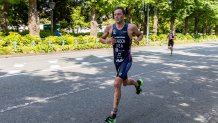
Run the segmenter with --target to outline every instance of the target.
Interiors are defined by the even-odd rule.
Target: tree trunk
[[[149,38],[148,40],[149,34],[149,12],[150,8],[149,10],[149,4],[147,4],[147,24],[146,28],[147,26],[146,33],[146,43],[148,43],[148,42]]]
[[[185,19],[184,31],[184,35],[186,35],[188,33],[189,29],[188,24],[189,20],[187,16]]]
[[[216,25],[215,28],[215,35],[218,35],[218,25]]]
[[[143,31],[144,36],[145,35],[147,31],[146,27],[147,29],[147,22],[146,9],[145,3],[144,2],[143,7],[144,19],[143,28],[144,26]]]
[[[157,11],[157,7],[155,5],[154,10],[154,20],[153,31],[155,35],[157,35],[158,27],[158,22]]]
[[[195,17],[195,19],[194,32],[196,34],[198,34],[198,25],[199,21],[198,17]]]
[[[204,36],[207,32],[207,25],[205,21],[203,24],[203,34]]]
[[[8,20],[8,11],[9,7],[8,3],[9,5],[8,0],[3,0],[3,5],[1,9],[0,21],[0,25],[1,29],[0,31],[3,30],[1,31],[7,32],[8,28],[7,29],[9,21]]]
[[[170,30],[174,32],[175,30],[175,17],[173,16],[171,16],[170,21]]]
[[[92,5],[91,18],[91,26],[90,35],[93,36],[97,37],[97,32],[98,34],[97,27],[98,29],[98,24],[96,20],[96,5],[94,2]]]
[[[130,5],[127,10],[128,10],[128,14],[127,12],[128,16],[128,23],[132,23],[132,11],[131,13],[132,9]]]
[[[212,35],[213,30],[213,26],[211,25],[210,24],[208,34],[211,35]]]
[[[29,5],[28,18],[28,22],[29,34],[35,36],[39,36],[40,31],[39,18],[37,8],[37,0],[29,0]]]

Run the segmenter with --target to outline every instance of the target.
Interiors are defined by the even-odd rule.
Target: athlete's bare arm
[[[129,24],[129,36],[131,39],[134,33],[137,37],[135,40],[135,43],[138,44],[139,44],[139,41],[141,41],[143,37],[143,35],[139,30],[136,25],[132,24]]]
[[[134,33],[137,37],[137,39],[136,39],[138,42],[142,40],[143,36],[143,35],[139,30],[135,24],[134,29]]]
[[[111,33],[112,29],[112,25],[109,25],[109,27],[108,25],[104,31],[104,34],[101,36],[100,41],[101,42],[107,44],[114,44],[115,41],[114,38],[107,39],[107,38]]]
[[[176,37],[175,34],[173,40],[176,40]]]
[[[168,42],[169,38],[169,34],[168,33],[166,39]]]

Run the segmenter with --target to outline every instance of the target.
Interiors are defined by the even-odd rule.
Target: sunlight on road
[[[25,100],[34,101],[41,103],[47,103],[49,101],[45,98],[37,97],[26,97]]]
[[[189,107],[190,105],[186,103],[181,103],[178,105],[185,107]]]
[[[207,120],[206,119],[204,116],[200,115],[199,115],[195,118],[194,119],[195,121],[199,121],[203,123]]]

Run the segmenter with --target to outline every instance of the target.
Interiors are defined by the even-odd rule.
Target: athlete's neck
[[[125,23],[126,22],[119,22],[121,23],[116,23],[116,27],[119,29],[122,29],[124,27]]]

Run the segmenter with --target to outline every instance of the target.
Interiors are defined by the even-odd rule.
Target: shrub
[[[29,34],[29,32],[30,31],[26,30],[19,33],[19,34],[23,36]]]
[[[41,41],[41,38],[38,36],[33,36],[29,34],[28,34],[23,37],[23,41],[24,41],[26,42],[22,42],[26,45],[31,44],[32,46],[33,40],[35,44],[39,44],[37,43]]]
[[[3,36],[3,32],[0,32],[0,36]]]
[[[157,41],[158,40],[158,36],[153,34],[149,36],[149,40],[150,39],[153,41]]]
[[[32,47],[28,46],[24,46],[21,48],[21,52],[24,54],[27,54],[34,53],[34,51]]]
[[[22,39],[22,37],[19,33],[15,32],[9,32],[9,35],[7,36],[5,36],[4,41],[6,42],[6,46],[13,45],[13,44],[16,40],[18,46],[19,44],[20,46]]]
[[[40,33],[40,37],[43,38],[50,36],[50,31],[48,30],[41,30]]]
[[[3,55],[14,54],[14,52],[13,47],[0,47],[0,54]]]

